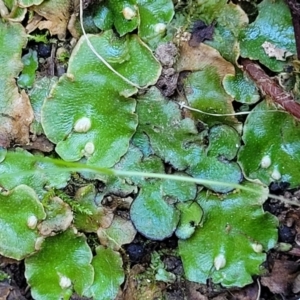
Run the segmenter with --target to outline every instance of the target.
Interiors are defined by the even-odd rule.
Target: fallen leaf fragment
[[[16,299],[21,300],[25,300],[27,299],[23,296],[18,288],[11,285],[9,283],[1,282],[0,285],[0,300],[7,300]]]
[[[186,284],[186,292],[189,300],[208,300],[207,296],[203,295],[208,293],[204,290],[203,289],[202,287],[205,287],[205,285],[194,282],[187,281]]]
[[[235,70],[233,65],[229,62],[224,59],[217,50],[207,45],[202,43],[198,47],[193,47],[189,46],[188,42],[182,42],[182,43],[179,49],[180,55],[175,67],[177,72],[188,71],[197,71],[202,70],[206,67],[210,66],[214,66],[217,70],[218,74],[223,77],[228,74],[235,74]]]
[[[26,31],[28,34],[32,32],[38,28],[39,24],[43,18],[42,16],[35,13],[31,19],[29,20],[27,25],[26,26]]]
[[[12,102],[6,107],[0,110],[0,121],[1,125],[0,130],[0,147],[6,148],[13,144],[26,145],[29,141],[29,129],[34,117],[33,111],[27,94],[23,91],[19,94],[16,87],[11,93],[15,96]]]
[[[58,38],[63,40],[65,38],[66,34],[67,25],[69,20],[71,8],[72,8],[72,0],[53,0],[51,1],[46,1],[41,4],[37,6],[33,6],[33,10],[38,14],[47,20],[42,20],[38,23],[38,27],[40,30],[47,29],[49,30],[51,35],[58,35]]]
[[[272,293],[279,294],[287,295],[291,293],[292,286],[295,279],[298,274],[299,265],[293,261],[275,259],[270,275],[271,276],[262,277],[261,281],[262,285],[268,287]]]
[[[293,293],[299,293],[300,291],[300,276],[298,273],[298,275],[295,279],[293,283],[293,287],[292,289]]]
[[[24,90],[20,94],[15,79],[21,71],[23,67],[21,60],[22,49],[26,43],[26,36],[24,28],[19,24],[15,24],[8,22],[5,23],[0,21],[0,34],[1,38],[0,51],[1,52],[0,63],[1,66],[0,73],[0,147],[6,148],[13,144],[27,144],[29,141],[29,128],[34,116],[29,99]]]

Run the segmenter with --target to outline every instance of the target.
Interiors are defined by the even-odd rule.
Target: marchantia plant
[[[81,31],[78,17],[73,25],[78,39],[71,53],[66,72],[59,79],[36,76],[37,61],[35,50],[21,57],[28,38],[23,27],[25,15],[47,17],[42,11],[69,12],[70,0],[28,1],[3,1],[0,24],[1,42],[1,55],[0,123],[0,140],[2,148],[0,155],[0,255],[18,260],[25,260],[25,275],[34,300],[70,299],[73,293],[99,300],[114,299],[128,274],[124,269],[123,245],[131,243],[138,232],[148,239],[160,241],[173,236],[178,238],[178,252],[183,264],[185,279],[205,284],[208,278],[227,287],[241,287],[253,282],[252,276],[261,274],[267,252],[277,245],[277,218],[264,210],[262,206],[269,196],[268,185],[272,182],[289,182],[293,188],[300,185],[299,163],[299,121],[268,100],[261,100],[256,85],[238,63],[239,56],[257,60],[272,71],[280,72],[291,63],[290,55],[279,61],[264,51],[261,45],[266,41],[294,56],[296,50],[289,10],[283,0],[264,0],[259,4],[256,20],[249,25],[248,17],[240,5],[225,1],[181,1],[161,0],[116,0],[94,1],[85,9],[81,2],[77,15],[93,24]],[[50,156],[39,151],[29,152],[21,147],[29,143],[29,136],[44,134],[55,147]],[[188,35],[194,21],[199,19],[211,26],[203,41],[189,45]],[[125,202],[130,218],[124,219],[114,214],[116,209],[104,205],[107,197],[116,197]],[[57,24],[49,17],[48,24],[38,24],[63,39],[69,19]],[[243,122],[235,115],[234,102],[256,105]],[[171,42],[177,51],[164,61],[155,51],[159,45],[168,48]],[[167,98],[162,85],[156,86],[157,80],[166,80],[167,85],[175,81],[175,86]],[[80,182],[71,197],[65,187]],[[16,122],[16,111],[24,110],[25,117]],[[99,237],[94,245],[87,238],[91,233]],[[265,26],[271,13],[273,26]],[[100,181],[102,188],[96,189]]]

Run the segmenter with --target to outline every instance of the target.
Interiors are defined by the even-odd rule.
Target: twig
[[[291,114],[298,119],[300,119],[300,104],[294,101],[293,96],[289,93],[285,91],[262,70],[259,66],[248,59],[242,59],[241,62],[245,70],[256,83],[262,92],[267,95],[271,97],[274,102],[280,105],[283,109],[287,111]]]

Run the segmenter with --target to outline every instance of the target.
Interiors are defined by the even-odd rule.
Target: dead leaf
[[[23,68],[23,64],[21,60],[22,48],[25,47],[27,40],[26,34],[24,28],[21,24],[6,22],[0,22],[0,28],[1,44],[2,48],[0,58],[0,142],[0,147],[6,148],[13,144],[26,145],[29,141],[29,127],[33,120],[34,116],[33,111],[28,96],[25,91],[19,92],[16,82],[17,77]]]
[[[49,1],[45,1],[40,5],[31,7],[39,15],[45,18],[47,20],[42,20],[38,23],[38,27],[40,30],[47,29],[49,30],[51,35],[57,35],[60,40],[65,39],[67,26],[70,17],[70,13],[73,5],[73,1],[69,0],[53,0]]]
[[[284,219],[283,221],[286,226],[294,228],[297,233],[299,234],[300,232],[300,210],[296,208],[297,209],[294,208],[290,209],[285,213]]]
[[[0,282],[0,300],[14,300],[16,299],[21,300],[25,300],[27,299],[23,296],[22,295],[18,287],[11,286],[11,285],[5,282]]]
[[[299,272],[297,272],[299,268],[299,264],[293,261],[281,260],[278,259],[274,261],[271,272],[269,276],[265,276],[261,278],[261,285],[268,287],[271,292],[277,294],[282,294],[287,295],[291,293],[293,284],[294,281]]]
[[[127,277],[123,291],[123,294],[121,298],[117,300],[138,300],[136,297],[137,290],[138,286],[138,282],[135,276],[145,271],[145,269],[142,265],[138,264],[135,264],[131,269]]]
[[[180,55],[175,67],[177,72],[188,71],[199,71],[204,69],[205,67],[212,66],[215,68],[222,78],[226,75],[229,74],[235,75],[235,71],[234,66],[229,62],[224,59],[217,50],[207,45],[202,43],[196,47],[190,47],[187,42],[182,42],[179,49]]]
[[[299,293],[300,291],[300,275],[298,275],[295,279],[293,284],[293,288],[292,289],[293,293]]]
[[[1,283],[0,286],[0,300],[6,300],[9,294],[11,289],[10,290],[10,286],[9,284]]]
[[[26,31],[28,34],[32,32],[38,28],[39,24],[43,18],[42,16],[35,13],[33,17],[29,20],[27,25],[26,26]]]
[[[30,125],[34,119],[34,115],[28,96],[24,90],[19,94],[17,86],[13,82],[13,87],[8,93],[7,98],[11,100],[7,104],[0,108],[0,147],[8,148],[12,144],[25,145],[29,143],[29,135]]]

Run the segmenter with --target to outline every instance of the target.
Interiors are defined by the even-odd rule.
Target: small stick
[[[273,101],[281,106],[285,110],[291,114],[295,117],[300,120],[300,104],[297,102],[295,102],[293,96],[289,93],[285,91],[262,70],[259,66],[248,59],[242,59],[241,64],[243,65],[244,69],[256,83],[262,92],[263,93],[271,97]]]

